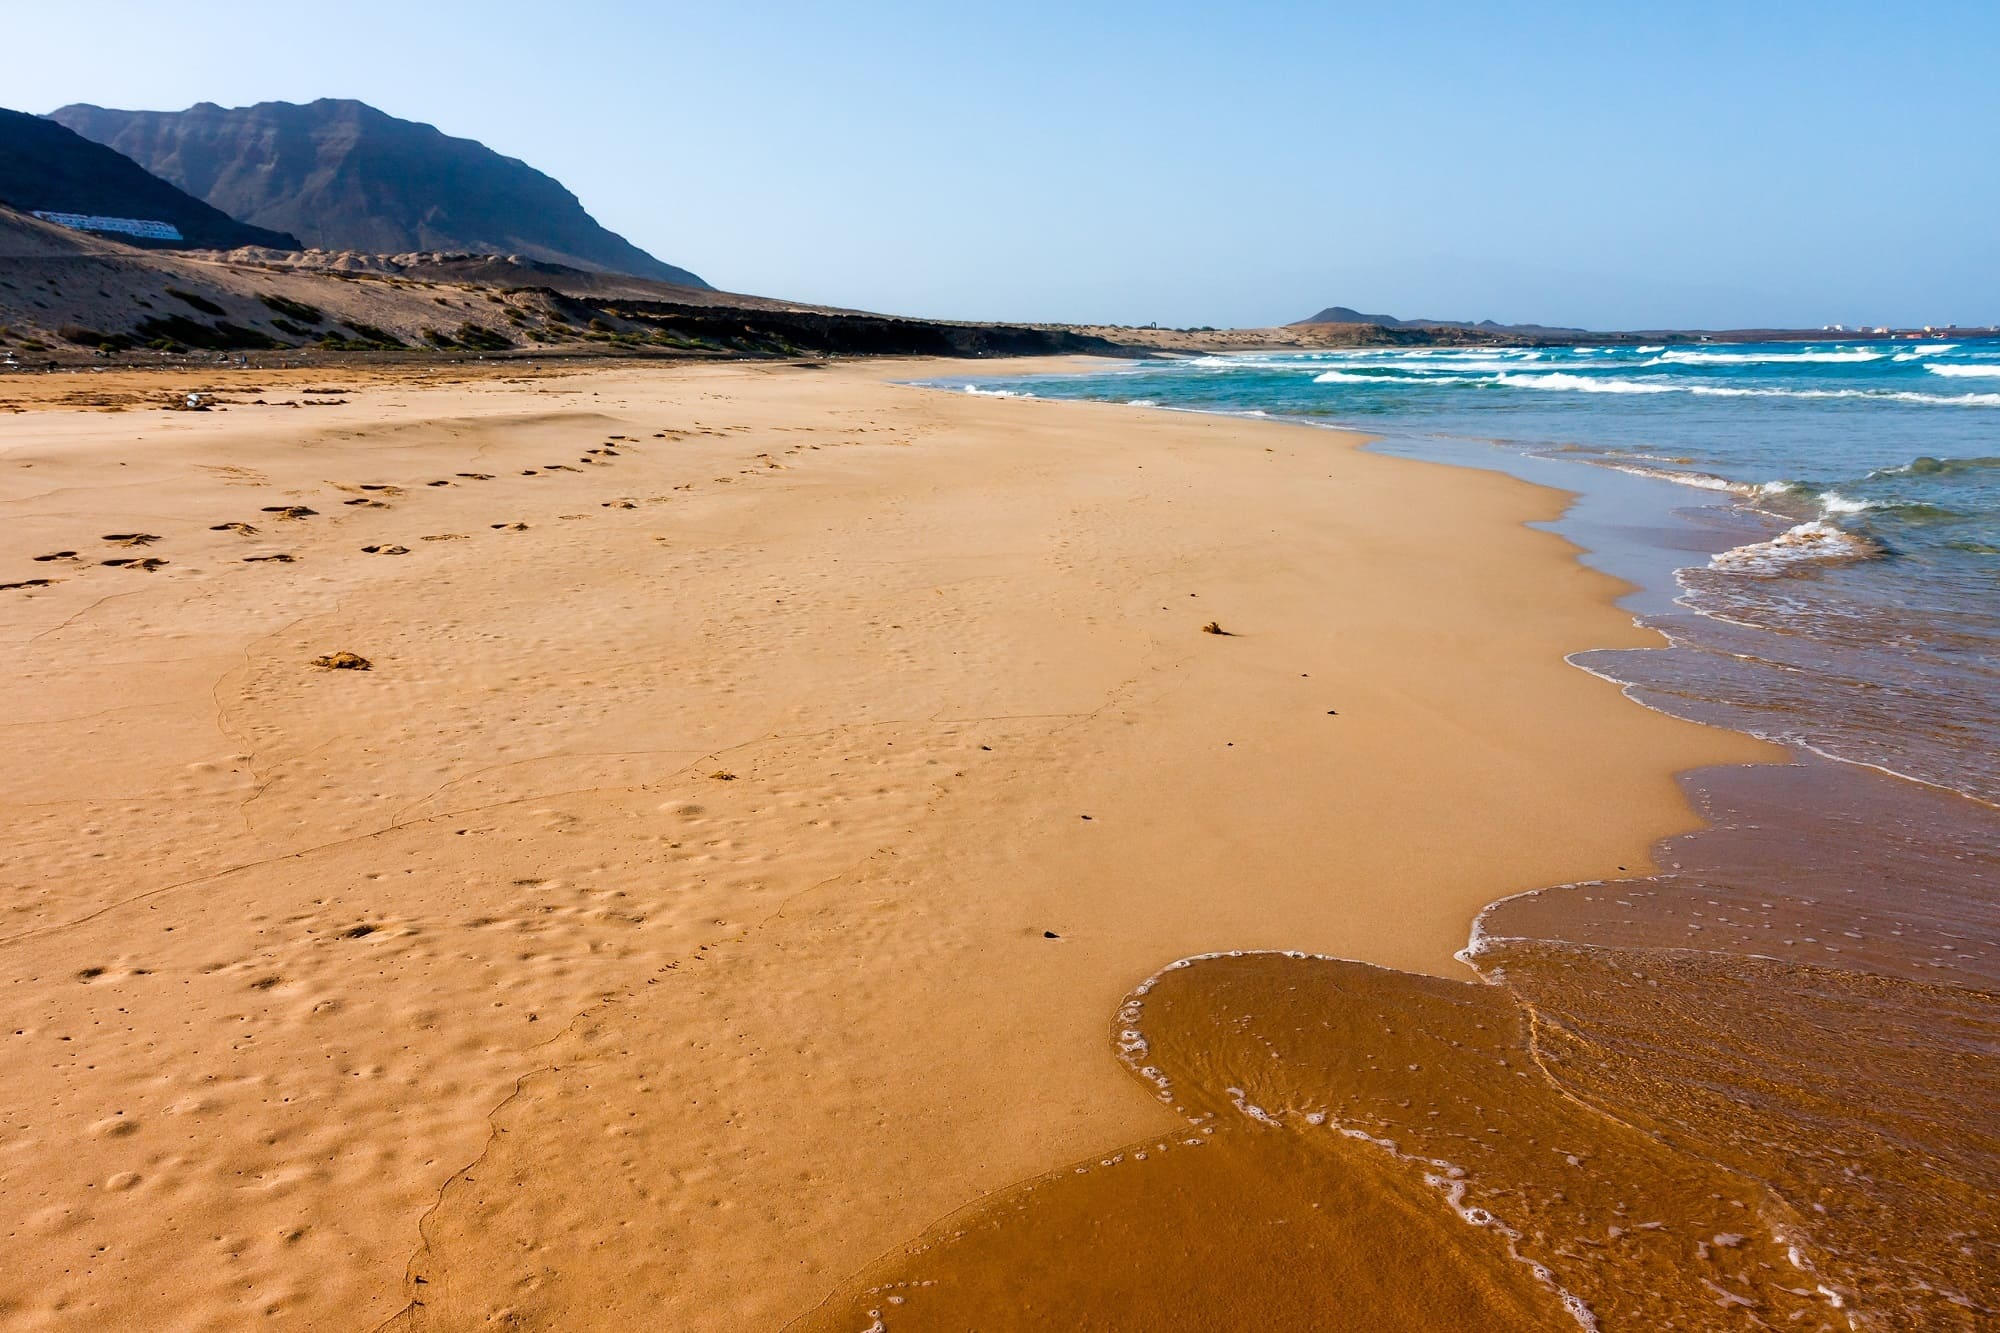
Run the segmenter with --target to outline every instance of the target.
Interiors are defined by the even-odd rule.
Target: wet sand
[[[1990,1060],[2000,1029],[1982,914],[2000,871],[2000,825],[1990,810],[1860,769],[1822,762],[1690,774],[1689,787],[1715,825],[1665,842],[1659,875],[1558,887],[1508,900],[1482,914],[1476,960],[1486,984],[1456,982],[1295,953],[1232,953],[1178,963],[1134,990],[1110,1039],[1134,1075],[1182,1117],[1181,1132],[1119,1146],[954,1215],[861,1274],[808,1320],[806,1328],[1169,1327],[1982,1329],[2000,1305],[1991,1259],[2000,1229],[2000,1085]]]
[[[1560,539],[1521,526],[1556,514],[1563,497],[1501,478],[1362,454],[1348,436],[1265,423],[940,393],[888,384],[926,366],[611,368],[561,374],[246,385],[224,412],[87,411],[32,402],[0,424],[0,584],[0,609],[14,761],[5,768],[7,1074],[0,1084],[0,1178],[11,1248],[0,1317],[21,1327],[470,1326],[503,1316],[527,1327],[771,1327],[836,1305],[943,1220],[1136,1144],[1205,1136],[1119,1060],[1113,1019],[1135,986],[1175,958],[1225,949],[1311,951],[1393,970],[1423,998],[1473,992],[1454,956],[1483,905],[1546,884],[1651,872],[1654,842],[1698,825],[1675,772],[1782,757],[1775,748],[1643,710],[1563,655],[1650,643]],[[1297,1148],[1344,1220],[1260,1251],[1266,1272],[1296,1272],[1299,1252],[1340,1253],[1368,1282],[1274,1290],[1273,1311],[1352,1290],[1367,1310],[1481,1310],[1525,1328],[1549,1317],[1551,1290],[1394,1169],[1342,1166]],[[1191,1164],[1216,1145],[1161,1154],[1189,1164],[1180,1216],[1248,1216],[1261,1149],[1233,1168]],[[1050,1263],[1092,1219],[1057,1210],[1029,1251],[1087,1286],[1097,1268]],[[311,412],[272,404],[339,387]],[[369,670],[314,667],[345,650]]]

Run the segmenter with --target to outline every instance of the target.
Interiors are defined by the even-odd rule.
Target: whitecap
[[[1974,365],[1955,363],[1953,364],[1930,364],[1923,367],[1927,373],[1948,377],[2000,378],[2000,364]]]
[[[1456,375],[1427,375],[1419,376],[1369,373],[1359,371],[1335,369],[1315,375],[1313,382],[1322,384],[1343,383],[1398,384],[1416,386],[1431,386],[1472,382],[1472,377]]]
[[[1494,382],[1510,387],[1617,394],[1647,394],[1676,392],[1679,386],[1630,380],[1591,377],[1562,372],[1550,372],[1539,374],[1502,373]]]
[[[1708,385],[1678,386],[1695,395],[1726,397],[1760,397],[1802,399],[1855,399],[1960,406],[2000,406],[2000,393],[1973,393],[1954,395],[1906,391],[1859,389],[1790,389]]]
[[[1631,475],[1702,489],[1748,496],[1765,493],[1762,487],[1754,487],[1707,473],[1650,467],[1637,464],[1609,461],[1604,461],[1599,465]],[[1770,483],[1781,487],[1785,483]]]
[[[1793,527],[1769,540],[1736,547],[1710,557],[1710,568],[1748,574],[1773,575],[1783,573],[1802,564],[1826,561],[1852,561],[1872,558],[1882,554],[1882,548],[1865,537],[1849,532],[1819,518]]]
[[[1742,353],[1675,350],[1663,353],[1662,360],[1668,363],[1698,365],[1734,365],[1800,363],[1864,363],[1882,359],[1888,354],[1858,349],[1833,351],[1809,351],[1793,353]]]

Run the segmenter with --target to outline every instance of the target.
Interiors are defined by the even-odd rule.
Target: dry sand
[[[0,591],[7,745],[0,911],[0,1215],[7,1219],[0,1320],[10,1327],[230,1328],[264,1315],[287,1327],[470,1327],[505,1311],[526,1327],[775,1328],[950,1211],[1044,1171],[1179,1124],[1116,1060],[1106,1028],[1129,988],[1179,955],[1226,948],[1301,948],[1449,978],[1476,909],[1509,891],[1642,866],[1652,840],[1695,823],[1670,774],[1776,752],[1644,710],[1562,659],[1573,649],[1649,643],[1560,539],[1521,525],[1559,512],[1564,497],[1491,476],[1377,457],[1329,431],[1105,406],[970,397],[887,384],[932,368],[642,367],[440,384],[341,377],[340,406],[183,413],[42,408],[0,418],[0,583],[55,582]],[[300,396],[269,377],[230,398]],[[370,660],[368,671],[312,666],[342,650]]]

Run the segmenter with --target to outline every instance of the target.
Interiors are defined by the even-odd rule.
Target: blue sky
[[[2000,3],[1454,4],[865,4],[348,3],[304,12],[255,4],[98,2],[89,7],[9,5],[0,104],[41,113],[71,101],[154,109],[350,95],[517,156],[562,179],[607,226],[724,287],[880,310],[955,317],[1254,325],[1297,319],[1331,303],[1390,313],[1624,327],[2000,321]]]

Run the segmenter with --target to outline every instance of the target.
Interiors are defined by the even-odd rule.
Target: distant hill
[[[598,224],[559,181],[472,140],[450,137],[429,125],[398,119],[358,101],[325,99],[305,105],[277,102],[231,109],[204,102],[181,112],[121,111],[77,103],[54,112],[50,119],[128,156],[155,174],[236,217],[294,233],[315,248],[383,254],[456,251],[520,256],[587,270],[625,274],[693,287],[708,286],[694,274],[655,258]]]
[[[1326,324],[1353,324],[1395,329],[1443,328],[1458,329],[1473,329],[1526,335],[1547,334],[1579,334],[1587,331],[1581,329],[1533,324],[1505,324],[1491,320],[1471,321],[1443,319],[1403,319],[1392,316],[1365,314],[1345,306],[1331,306],[1304,320],[1296,321],[1299,325]]]
[[[301,246],[294,236],[245,224],[152,174],[126,156],[45,118],[0,108],[0,203],[28,212],[43,211],[165,222],[181,232],[182,241],[127,237],[128,242],[152,247],[219,249],[257,246],[296,251]]]
[[[1407,321],[1391,316],[1365,314],[1345,306],[1332,306],[1324,309],[1313,316],[1296,322],[1300,324],[1348,324],[1371,325],[1383,327],[1404,327]]]

